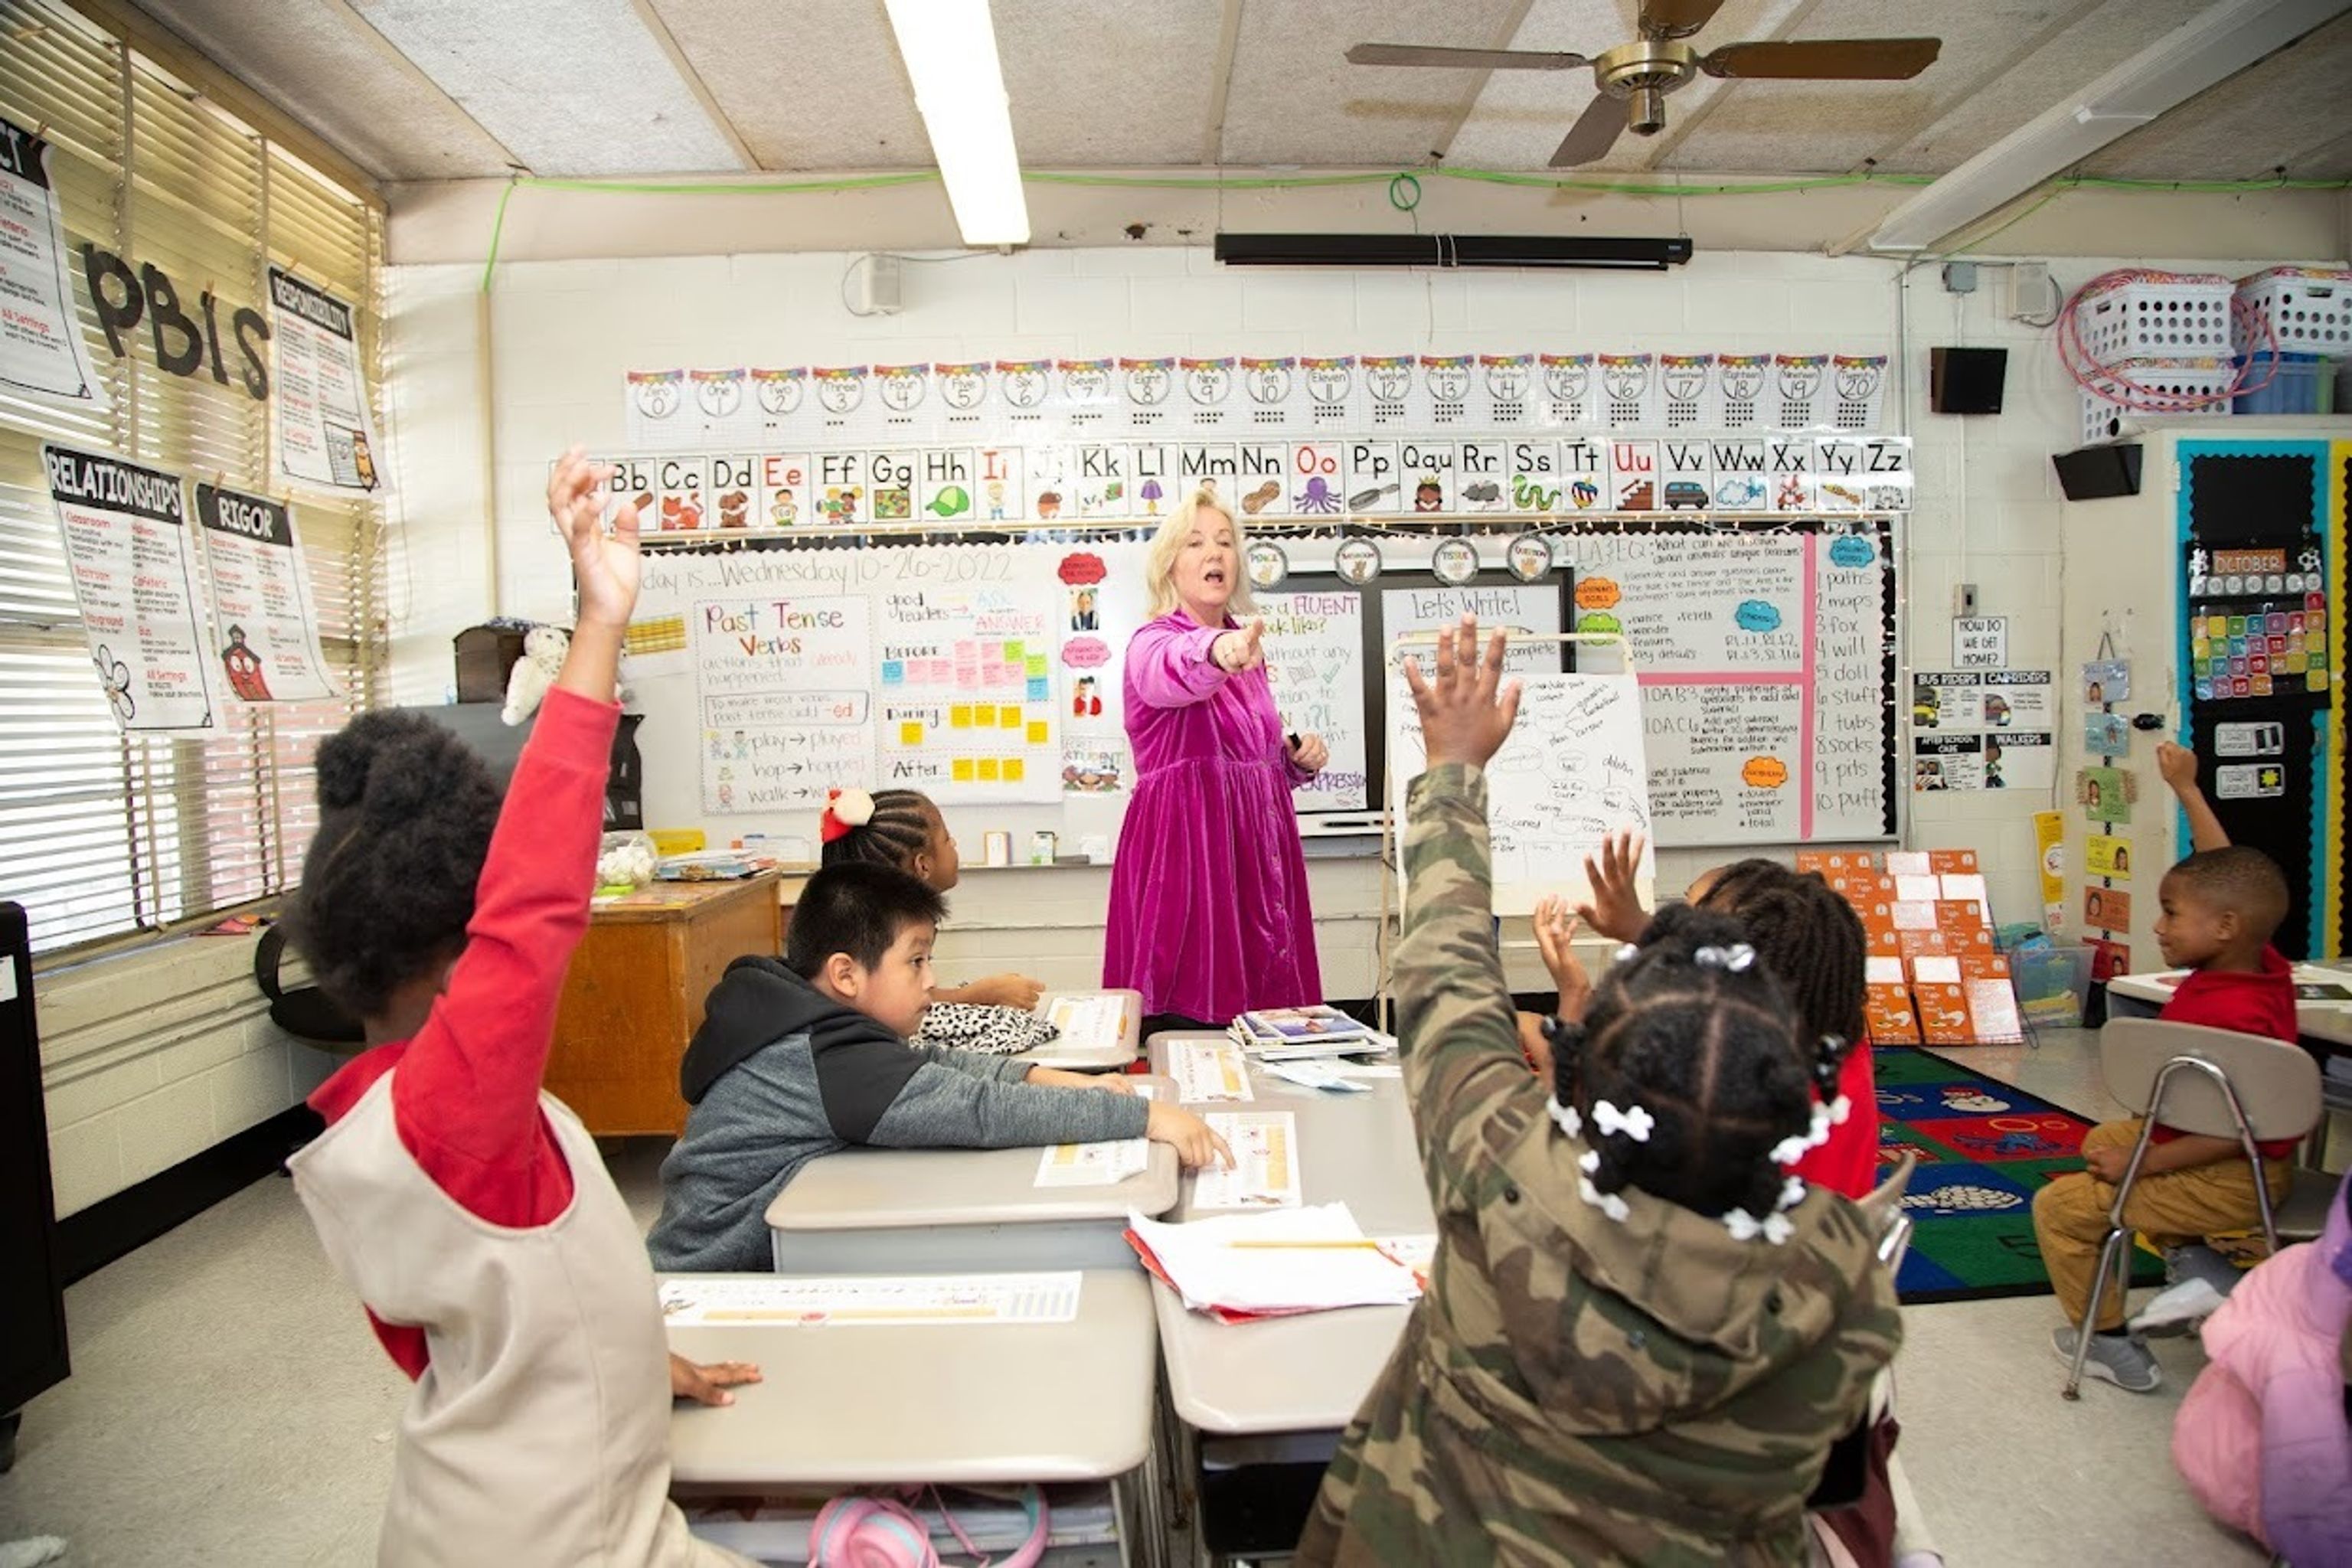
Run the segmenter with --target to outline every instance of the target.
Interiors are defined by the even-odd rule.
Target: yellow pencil
[[[1295,1240],[1246,1239],[1227,1241],[1228,1247],[1253,1249],[1360,1249],[1380,1250],[1379,1243],[1369,1239],[1307,1239]]]

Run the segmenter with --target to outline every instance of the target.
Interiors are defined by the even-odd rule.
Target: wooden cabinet
[[[545,1086],[598,1135],[677,1134],[684,1127],[688,1108],[678,1090],[679,1065],[685,1047],[703,1019],[706,998],[726,966],[740,955],[780,955],[782,928],[778,877],[770,872],[746,880],[714,883],[662,883],[593,907],[589,930],[572,962],[559,1009]]]

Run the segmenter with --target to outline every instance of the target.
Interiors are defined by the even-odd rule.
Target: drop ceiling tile
[[[1349,65],[1343,52],[1360,40],[1473,47],[1506,46],[1519,0],[1394,0],[1378,8],[1342,0],[1292,0],[1244,5],[1230,82],[1223,153],[1226,163],[1356,165],[1417,163],[1442,149],[1480,88],[1480,72],[1444,69],[1376,68]]]
[[[552,176],[607,176],[741,171],[742,163],[627,0],[502,0],[488,5],[466,0],[354,0],[369,23],[538,174]]]
[[[2085,172],[2112,177],[2158,179],[2237,179],[2266,176],[2284,164],[2294,174],[2299,157],[2352,135],[2352,16],[2343,16],[2285,48],[2196,95],[2156,121],[2116,141],[2085,165]]]
[[[259,7],[245,0],[143,0],[144,10],[364,169],[388,181],[433,180],[504,174],[509,156],[495,139],[433,87],[402,68],[362,21],[339,5]]]
[[[1003,63],[1017,145],[1024,167],[1197,165],[1205,155],[1223,9],[1222,0],[1120,0],[1115,5],[1082,5],[1065,0],[992,0],[999,49]]]
[[[654,0],[656,9],[678,47],[762,168],[777,171],[931,167],[935,163],[881,0]]]
[[[1967,6],[1853,0],[1828,0],[1809,9],[1787,37],[1798,39],[1933,36],[1944,41],[1938,60],[1909,81],[1742,81],[1731,85],[1671,150],[1671,162],[1679,168],[1766,173],[1832,173],[1851,171],[1909,135],[2009,59],[2035,35],[2076,6],[2068,0],[1982,0]]]
[[[1954,168],[2208,8],[2211,0],[2108,0],[2063,29],[1900,142],[1877,150],[1880,168],[1895,172],[1939,174]]]

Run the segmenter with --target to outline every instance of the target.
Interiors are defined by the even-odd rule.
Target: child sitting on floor
[[[1091,1078],[1003,1058],[909,1043],[929,1002],[931,945],[945,906],[938,893],[908,873],[877,864],[846,863],[826,867],[809,879],[794,907],[784,962],[751,955],[734,960],[718,984],[681,1065],[681,1092],[691,1107],[683,1134],[661,1166],[666,1202],[648,1240],[656,1266],[670,1271],[759,1270],[772,1264],[767,1206],[808,1160],[854,1145],[903,1148],[995,1148],[1145,1137],[1172,1145],[1187,1167],[1232,1154],[1201,1119],[1171,1103],[1139,1099],[1118,1075]]]
[[[548,489],[551,511],[570,547],[579,623],[501,806],[489,770],[449,732],[417,714],[364,713],[320,747],[316,768],[321,817],[289,921],[294,942],[328,995],[363,1022],[370,1045],[310,1098],[331,1126],[289,1164],[333,1266],[356,1289],[388,1353],[416,1384],[404,1415],[377,1556],[384,1563],[749,1566],[742,1558],[694,1540],[668,1496],[671,1394],[730,1403],[723,1387],[759,1376],[742,1363],[698,1369],[673,1356],[666,1386],[662,1318],[636,1226],[582,1124],[540,1089],[567,962],[585,929],[614,733],[616,658],[638,579],[637,514],[625,504],[608,539],[599,524],[602,470],[575,449],[558,462]]]
[[[1847,1199],[1789,1176],[1782,1168],[1835,1114],[1814,1097],[1834,1082],[1836,1052],[1793,1035],[1788,1001],[1731,918],[1685,908],[1664,912],[1598,984],[1584,1023],[1556,1027],[1550,1083],[1527,1073],[1493,934],[1484,768],[1511,729],[1517,691],[1496,698],[1504,637],[1481,651],[1468,619],[1439,637],[1433,681],[1407,663],[1430,765],[1411,785],[1405,849],[1411,891],[1397,964],[1404,1074],[1439,1232],[1430,1291],[1414,1305],[1395,1353],[1341,1440],[1297,1554],[1302,1564],[1556,1561],[1590,1564],[1805,1560],[1805,1505],[1833,1441],[1854,1427],[1901,1332],[1892,1286],[1862,1215]]]
[[[2286,881],[2274,861],[2251,847],[2231,847],[2194,783],[2194,756],[2169,744],[2159,749],[2159,770],[2181,795],[2196,851],[2168,870],[2158,888],[2161,916],[2154,930],[2166,965],[2192,969],[2160,1013],[2161,1018],[2295,1041],[2299,1033],[2291,966],[2269,943],[2289,907]],[[2126,1223],[2173,1255],[2208,1235],[2261,1224],[2253,1174],[2236,1139],[2186,1135],[2158,1124],[2123,1215]],[[2036,1238],[2067,1323],[2053,1331],[2053,1349],[2071,1364],[2114,1198],[2143,1126],[2135,1119],[2096,1125],[2084,1138],[2084,1172],[2058,1177],[2037,1193],[2032,1208]],[[2105,1291],[2084,1371],[2132,1392],[2149,1392],[2160,1385],[2160,1373],[2142,1337],[2126,1329],[2122,1291]],[[2258,1142],[2273,1202],[2284,1199],[2294,1139]],[[2187,758],[2185,791],[2178,778]]]
[[[925,795],[907,788],[875,791],[834,790],[820,819],[823,866],[854,863],[887,865],[908,873],[937,892],[949,893],[960,883],[960,853],[938,806]],[[1027,1049],[1051,1037],[1034,1011],[1044,991],[1042,982],[1007,972],[950,989],[936,989],[915,1043],[1009,1054]]]

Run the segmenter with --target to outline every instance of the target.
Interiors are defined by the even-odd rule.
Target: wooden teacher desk
[[[680,1133],[688,1110],[679,1091],[679,1065],[687,1045],[703,1019],[706,998],[728,964],[745,953],[774,957],[782,952],[783,913],[776,873],[730,881],[656,883],[635,892],[593,904],[588,931],[572,958],[560,1003],[545,1082],[547,1090],[570,1107],[595,1136]]]

